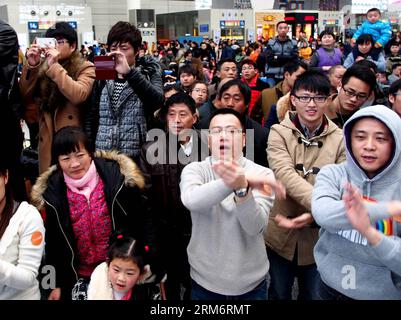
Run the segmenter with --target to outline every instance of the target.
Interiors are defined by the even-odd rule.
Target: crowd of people
[[[401,40],[399,34],[393,34],[377,8],[371,8],[366,15],[366,22],[342,44],[332,32],[323,29],[314,48],[303,32],[298,39],[289,38],[289,25],[284,20],[277,23],[277,36],[262,42],[242,44],[233,39],[216,44],[212,41],[157,44],[149,48],[134,25],[121,21],[111,27],[105,44],[101,48],[78,46],[77,32],[66,22],[58,22],[46,31],[46,37],[56,38],[55,46],[41,47],[35,40],[27,49],[22,69],[16,32],[4,22],[0,22],[0,53],[3,63],[0,80],[1,117],[0,144],[5,152],[0,158],[0,299],[105,300],[165,299],[170,300],[291,300],[296,278],[299,300],[401,299],[401,201],[400,197],[401,71]],[[101,79],[93,62],[98,55],[112,57],[114,78]],[[49,266],[54,270],[54,283],[49,289],[39,285],[41,268]]]

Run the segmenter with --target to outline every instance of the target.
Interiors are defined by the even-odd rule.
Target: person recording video
[[[82,126],[82,121],[84,109],[83,105],[90,96],[95,78],[95,69],[92,63],[83,59],[77,49],[77,33],[68,22],[58,22],[46,31],[45,38],[55,38],[54,46],[50,45],[42,46],[35,41],[28,49],[26,55],[27,61],[23,68],[21,78],[19,83],[25,110],[24,118],[35,119],[39,124],[39,139],[38,143],[39,165],[39,173],[43,172],[51,165],[51,146],[53,134],[65,126]]]
[[[106,150],[116,150],[124,153],[135,160],[140,154],[141,146],[146,140],[147,129],[153,118],[153,114],[164,101],[162,85],[162,71],[160,65],[153,57],[145,56],[137,58],[142,41],[141,33],[136,27],[128,22],[119,21],[115,24],[108,33],[107,44],[111,51],[108,55],[114,58],[117,77],[112,80],[97,80],[94,87],[90,111],[86,114],[85,125],[85,130],[97,149]]]

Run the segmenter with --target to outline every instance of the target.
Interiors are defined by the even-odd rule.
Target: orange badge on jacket
[[[33,245],[38,246],[42,243],[43,237],[42,233],[40,231],[36,231],[32,234],[31,239],[31,241]]]

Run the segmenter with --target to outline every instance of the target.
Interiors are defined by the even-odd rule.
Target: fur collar
[[[116,151],[104,151],[100,150],[96,151],[94,157],[99,158],[116,161],[119,165],[121,174],[124,176],[124,184],[128,187],[133,187],[137,186],[138,188],[143,189],[145,185],[144,177],[143,177],[142,173],[136,164],[132,159],[125,155]],[[43,208],[45,203],[43,195],[46,190],[48,186],[48,182],[50,178],[58,169],[57,165],[53,165],[46,171],[41,174],[38,178],[35,184],[32,188],[31,195],[31,200],[32,204],[36,206],[39,210]]]
[[[67,99],[59,90],[57,84],[50,79],[46,74],[49,68],[46,60],[45,59],[40,67],[38,76],[39,82],[40,100],[41,98],[40,105],[42,110],[48,112],[54,112],[57,108],[66,105]],[[78,51],[74,51],[71,56],[68,60],[61,63],[63,67],[67,72],[67,73],[72,79],[77,80],[78,77],[84,63],[79,52]]]
[[[279,99],[277,103],[277,110],[276,110],[279,123],[284,120],[287,111],[290,111],[294,109],[291,103],[290,96],[290,92],[288,92],[288,93]]]

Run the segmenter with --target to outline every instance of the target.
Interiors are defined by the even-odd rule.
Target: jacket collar
[[[143,189],[145,185],[144,179],[140,170],[131,158],[116,151],[97,151],[94,156],[95,164],[99,174],[104,182],[106,188],[111,188],[112,191],[119,187],[123,182],[125,186],[133,187],[136,186],[141,189]],[[66,190],[66,187],[62,173],[58,168],[57,165],[53,165],[39,177],[32,189],[31,196],[32,202],[39,210],[43,208],[45,204],[45,200],[53,204],[56,203],[60,204],[61,199],[60,194],[65,194]]]

